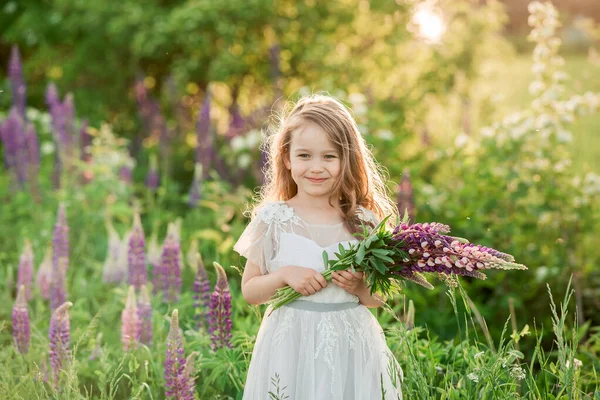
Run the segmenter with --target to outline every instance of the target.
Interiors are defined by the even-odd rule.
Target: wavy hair
[[[376,162],[362,135],[349,109],[336,99],[328,95],[320,94],[313,94],[301,98],[296,104],[286,103],[282,112],[274,115],[275,121],[263,133],[263,142],[260,149],[268,156],[263,169],[264,183],[259,193],[254,196],[254,206],[250,210],[251,216],[255,215],[257,209],[267,202],[276,201],[287,201],[296,195],[298,188],[284,162],[290,151],[292,133],[308,121],[318,124],[326,133],[329,140],[340,154],[341,171],[338,179],[335,183],[329,198],[329,203],[337,197],[346,227],[352,234],[361,230],[357,214],[358,207],[362,206],[372,211],[380,220],[391,213],[387,226],[392,227],[398,214],[398,209],[390,197],[385,182],[387,171]]]

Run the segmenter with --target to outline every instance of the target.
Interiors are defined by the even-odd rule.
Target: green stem
[[[269,315],[274,311],[279,308],[294,301],[303,296],[301,293],[297,292],[293,289],[288,286],[281,290],[280,295],[271,301],[272,309],[269,314]],[[325,278],[327,282],[331,281],[331,275],[334,269],[328,269],[322,273]]]

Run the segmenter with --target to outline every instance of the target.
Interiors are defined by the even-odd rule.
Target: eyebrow
[[[328,153],[337,153],[337,150],[333,149],[329,150],[322,151],[323,154]],[[294,151],[299,152],[310,152],[310,150],[306,149],[297,149]]]

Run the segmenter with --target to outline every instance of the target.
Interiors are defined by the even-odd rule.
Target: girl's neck
[[[297,193],[295,196],[287,201],[291,206],[295,206],[301,208],[320,210],[324,211],[329,210],[340,210],[339,202],[336,198],[332,199],[332,205],[329,204],[329,198],[324,196],[325,197],[315,197],[300,193]]]

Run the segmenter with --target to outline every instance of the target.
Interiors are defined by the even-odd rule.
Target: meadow
[[[528,271],[489,271],[487,280],[460,279],[456,288],[432,277],[432,292],[407,282],[402,293],[388,302],[393,315],[380,308],[371,310],[384,328],[388,344],[404,370],[403,392],[406,399],[600,399],[600,284],[598,238],[600,220],[600,80],[594,55],[561,53],[556,11],[550,3],[532,2],[530,14],[532,53],[516,55],[501,34],[502,14],[492,3],[477,8],[470,1],[452,0],[457,12],[444,47],[426,47],[403,28],[408,9],[390,10],[382,4],[355,16],[358,28],[367,18],[381,44],[346,69],[341,67],[364,31],[330,32],[320,39],[341,43],[335,56],[311,74],[299,60],[296,71],[289,65],[306,50],[319,60],[321,48],[293,49],[251,72],[274,80],[259,91],[248,77],[252,90],[241,95],[218,78],[202,87],[186,81],[173,89],[182,100],[174,103],[169,92],[161,99],[153,75],[136,76],[127,92],[135,109],[113,108],[110,119],[85,118],[120,100],[99,89],[96,99],[83,89],[73,95],[66,79],[57,84],[34,73],[43,57],[32,57],[24,65],[19,47],[14,45],[3,89],[12,99],[0,98],[0,128],[4,166],[0,173],[0,288],[0,395],[7,399],[242,399],[250,357],[265,307],[246,304],[239,290],[244,261],[231,248],[248,222],[243,212],[262,179],[261,128],[282,93],[290,96],[310,92],[313,78],[351,107],[365,138],[390,175],[390,193],[415,222],[437,221],[450,225],[453,234],[513,255]],[[289,398],[277,375],[273,377],[270,399]],[[194,10],[178,9],[167,20],[175,26]],[[239,59],[218,71],[240,74]],[[64,73],[85,76],[88,71],[65,66]],[[146,42],[141,59],[153,56],[151,45],[159,42]],[[109,91],[115,90],[128,72],[124,69]],[[262,108],[247,99],[269,98]],[[298,8],[298,23],[311,22]],[[176,64],[183,76],[190,63]],[[338,10],[340,20],[351,17]],[[202,9],[203,19],[213,15]],[[55,54],[52,46],[42,54]],[[286,6],[280,13],[294,13]]]

